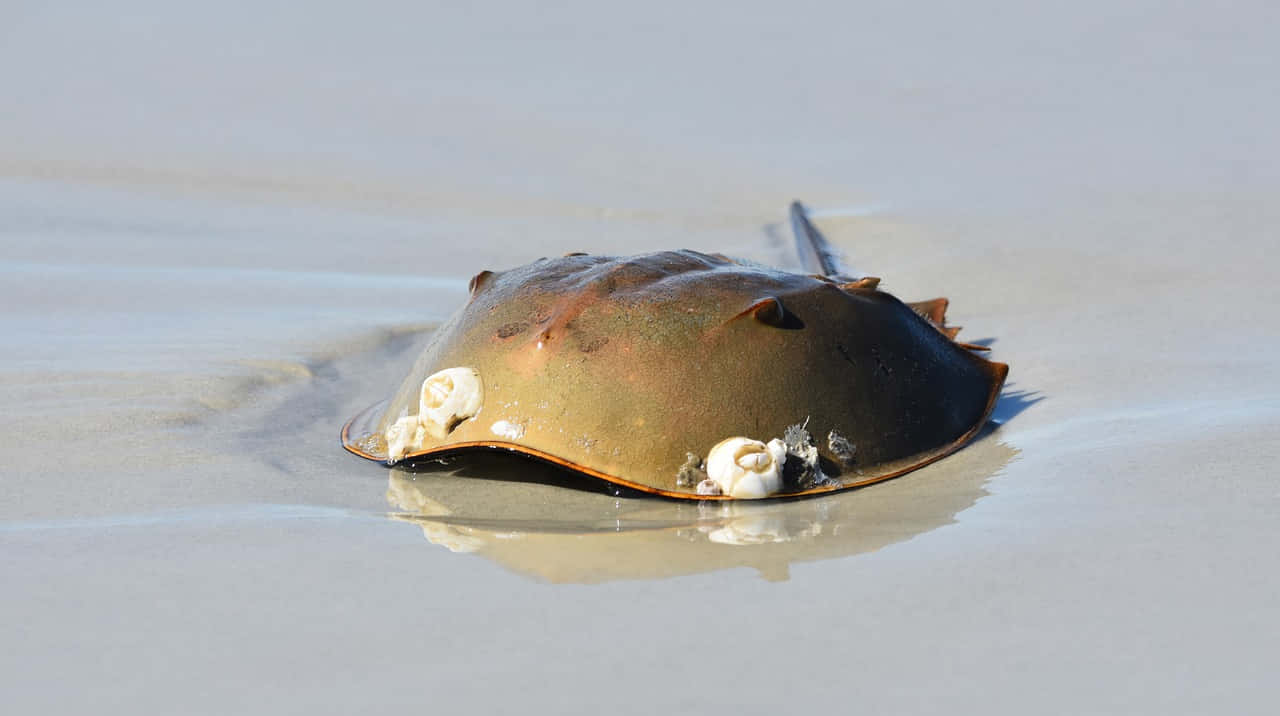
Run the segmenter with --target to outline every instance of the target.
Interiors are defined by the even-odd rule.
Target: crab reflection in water
[[[1017,451],[1001,441],[992,424],[975,442],[946,461],[922,469],[909,480],[898,480],[816,498],[751,502],[690,502],[634,495],[609,484],[520,457],[497,454],[474,455],[453,464],[436,462],[391,471],[388,495],[393,518],[420,525],[428,541],[454,552],[478,554],[518,573],[543,581],[559,583],[597,583],[617,580],[665,578],[749,566],[771,581],[787,579],[791,563],[838,558],[870,552],[955,522],[956,516],[986,494],[984,484],[1014,458]]]

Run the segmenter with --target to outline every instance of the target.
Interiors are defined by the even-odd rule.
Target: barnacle
[[[512,440],[517,440],[524,436],[525,431],[525,427],[521,424],[506,420],[499,420],[490,425],[490,432],[497,437]]]
[[[387,447],[387,460],[392,463],[403,459],[406,455],[420,447],[425,437],[425,431],[417,416],[403,416],[395,421],[386,431],[385,436]]]
[[[774,439],[767,443],[744,437],[732,437],[718,443],[710,451],[706,461],[708,477],[720,487],[722,493],[737,498],[754,499],[766,497],[780,490],[782,486],[782,467],[786,458],[786,447],[782,440]]]
[[[419,419],[428,433],[437,438],[443,438],[451,432],[457,423],[477,414],[483,402],[483,384],[479,373],[472,368],[456,367],[435,372],[424,381],[421,389]]]

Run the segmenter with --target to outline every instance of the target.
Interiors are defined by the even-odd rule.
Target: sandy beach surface
[[[122,3],[18,3],[0,30],[0,476],[0,710],[6,713],[363,713],[378,710],[584,714],[723,713],[1272,714],[1280,701],[1280,280],[1280,156],[1274,4],[1074,3],[1059,7],[993,2],[927,8],[888,3],[509,4],[468,9],[456,4],[223,2],[195,8],[131,0]],[[897,480],[816,500],[723,506],[616,497],[535,465],[492,457],[406,472],[350,457],[336,440],[344,419],[393,390],[431,330],[463,301],[469,276],[571,251],[634,253],[687,246],[795,268],[783,212],[798,197],[852,262],[903,299],[951,298],[951,319],[1013,369],[991,426],[963,452]]]

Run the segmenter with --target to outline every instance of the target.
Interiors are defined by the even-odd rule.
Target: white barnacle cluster
[[[422,446],[428,436],[440,439],[448,435],[460,422],[477,415],[483,403],[483,383],[478,372],[469,367],[454,367],[437,372],[425,379],[420,390],[419,409],[417,415],[402,415],[383,433],[387,444],[387,459],[394,463]]]
[[[783,490],[802,493],[840,487],[839,479],[824,473],[819,451],[807,429],[808,418],[803,422],[787,426],[781,439],[772,439],[767,443],[741,436],[725,439],[715,445],[704,462],[691,453],[676,474],[676,487],[691,487],[696,483],[696,494],[702,496],[725,496],[748,499],[768,497]],[[829,432],[829,447],[841,465],[849,468],[856,460],[854,443],[833,429]],[[705,478],[698,482],[695,476]]]
[[[387,461],[394,462],[401,460],[410,452],[422,444],[426,436],[426,432],[416,415],[403,415],[387,428],[384,434],[387,447]]]
[[[706,461],[706,471],[708,479],[698,486],[698,494],[716,494],[715,487],[719,494],[741,499],[755,499],[767,497],[779,491],[782,486],[782,471],[786,458],[786,445],[782,440],[774,439],[766,443],[744,437],[731,437],[715,445],[711,450]]]
[[[523,437],[525,433],[525,426],[520,423],[503,419],[495,422],[490,426],[490,432],[499,438],[503,438],[509,440],[517,440]]]

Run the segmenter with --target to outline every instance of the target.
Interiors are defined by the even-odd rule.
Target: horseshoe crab
[[[642,492],[687,499],[723,499],[805,495],[861,486],[901,475],[952,453],[976,435],[993,409],[1009,367],[975,355],[984,347],[954,341],[957,329],[945,325],[946,298],[906,304],[879,288],[880,279],[848,273],[798,202],[791,205],[792,225],[805,274],[787,272],[719,255],[686,250],[623,257],[570,254],[501,272],[482,271],[470,281],[470,301],[439,328],[394,396],[354,417],[342,430],[343,446],[357,455],[389,464],[474,449],[513,451]]]

